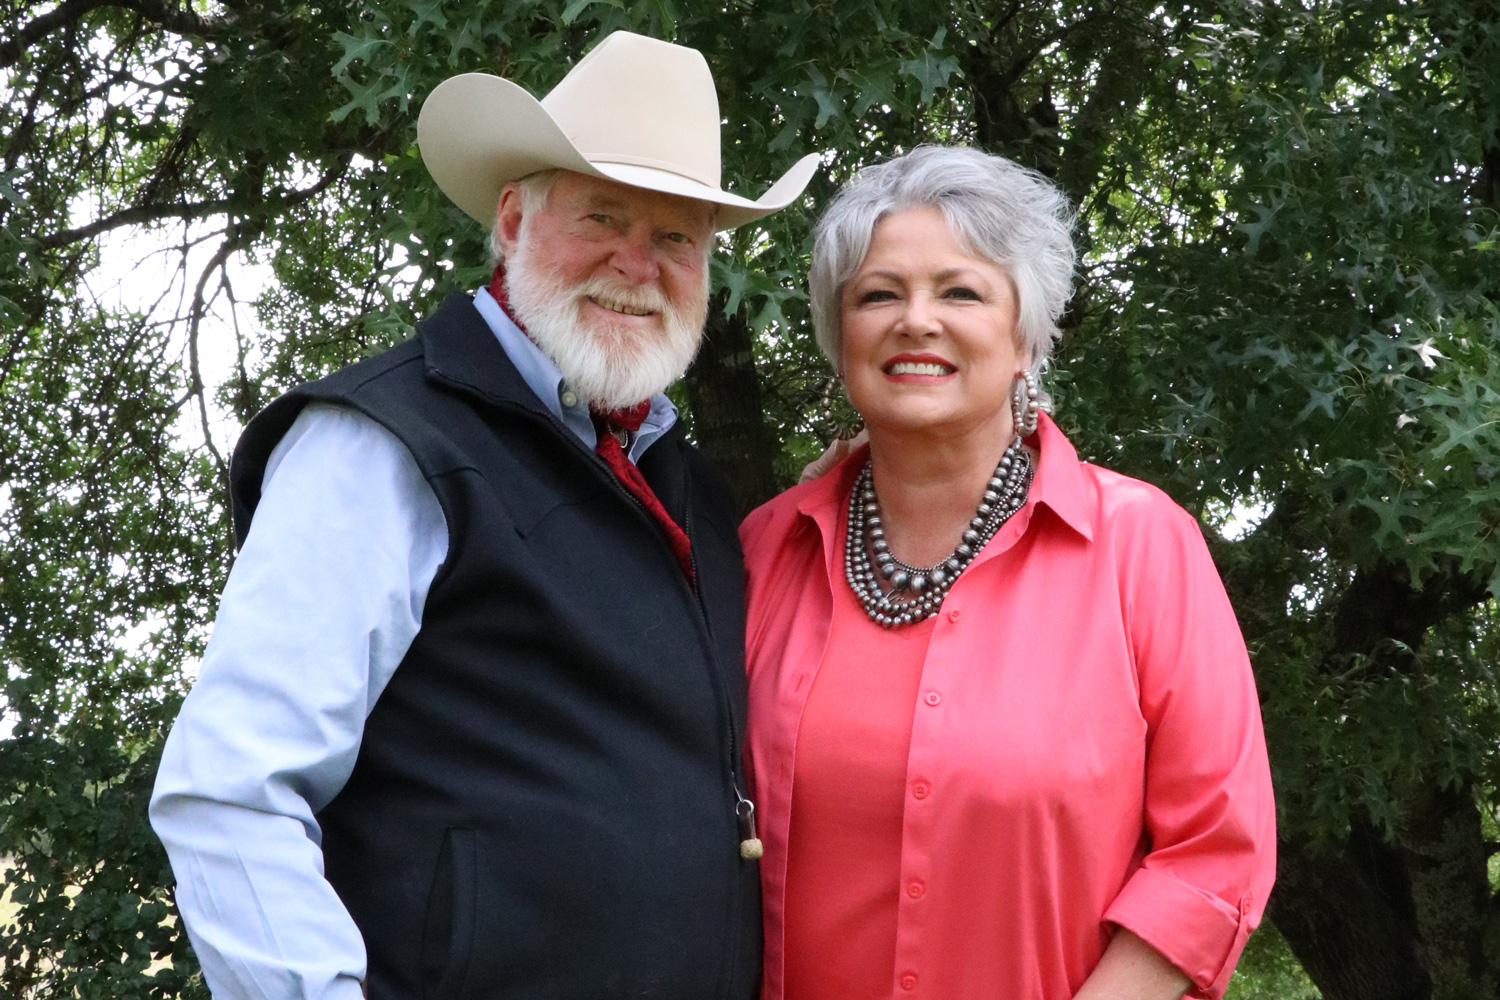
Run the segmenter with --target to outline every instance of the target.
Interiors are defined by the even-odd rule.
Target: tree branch
[[[201,17],[190,9],[172,6],[162,0],[65,0],[57,8],[37,17],[23,27],[11,38],[0,43],[0,70],[14,65],[31,46],[55,30],[77,20],[95,9],[111,7],[132,11],[162,28],[175,34],[195,36],[207,39],[221,36],[230,25],[225,19]]]
[[[57,232],[40,237],[38,241],[43,249],[52,249],[94,237],[121,227],[166,219],[193,220],[227,211],[231,205],[230,199],[216,199],[203,202],[154,205],[148,204],[131,206],[83,226]],[[317,182],[305,189],[294,189],[282,195],[265,200],[264,204],[284,208],[302,205],[330,187],[346,174],[352,158],[347,153],[322,174]]]
[[[228,481],[228,465],[212,438],[210,419],[206,405],[206,390],[201,374],[198,338],[202,317],[206,310],[205,289],[211,275],[223,269],[228,259],[238,248],[241,238],[237,228],[232,222],[226,237],[202,271],[196,285],[190,309],[187,338],[188,342],[190,371],[190,393],[197,397],[205,444],[212,455],[226,485]]]
[[[1398,564],[1382,561],[1359,570],[1340,596],[1331,616],[1332,646],[1326,659],[1331,672],[1343,672],[1345,659],[1353,655],[1374,655],[1384,650],[1399,649],[1397,659],[1408,659],[1421,646],[1428,629],[1460,608],[1472,606],[1486,599],[1486,576],[1478,572],[1463,573],[1448,565],[1424,580],[1420,589],[1413,586],[1405,569]]]
[[[223,18],[203,17],[185,6],[179,7],[160,0],[115,0],[111,5],[135,12],[172,33],[210,39],[223,35],[230,26],[229,20]]]
[[[7,68],[14,64],[27,49],[46,35],[97,8],[108,5],[108,0],[66,0],[55,9],[39,16],[18,30],[15,35],[0,44],[0,69]]]
[[[127,208],[83,226],[57,232],[39,238],[38,242],[45,249],[52,249],[94,237],[121,227],[166,219],[193,220],[225,211],[231,203],[226,199],[217,199],[205,202],[161,205],[140,205]]]
[[[347,153],[340,156],[336,164],[324,171],[320,179],[308,188],[294,190],[278,200],[283,207],[294,207],[302,205],[333,185],[346,174],[352,160],[352,154]]]

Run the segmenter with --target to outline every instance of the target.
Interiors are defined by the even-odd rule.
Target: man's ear
[[[498,241],[503,252],[509,257],[517,245],[523,219],[522,206],[522,194],[519,184],[512,182],[503,186],[496,208],[496,229]]]

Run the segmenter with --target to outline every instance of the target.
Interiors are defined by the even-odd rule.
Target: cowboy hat
[[[817,167],[817,154],[804,156],[755,202],[721,189],[719,104],[709,66],[698,50],[619,30],[598,43],[541,102],[515,83],[489,74],[467,73],[444,80],[426,99],[418,120],[418,144],[424,163],[441,190],[472,218],[492,226],[502,186],[542,169],[561,168],[646,189],[718,204],[717,227],[733,228],[782,209],[799,196]]]

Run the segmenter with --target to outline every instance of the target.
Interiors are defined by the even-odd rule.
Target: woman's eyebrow
[[[955,267],[943,269],[937,272],[933,276],[936,281],[940,283],[962,277],[976,277],[980,274],[975,269],[967,267]]]
[[[935,282],[941,283],[958,278],[975,278],[980,276],[978,271],[969,267],[955,267],[943,269],[933,273],[932,277]],[[892,270],[884,269],[877,269],[859,272],[851,281],[880,278],[896,282],[903,283],[907,280],[905,276]]]

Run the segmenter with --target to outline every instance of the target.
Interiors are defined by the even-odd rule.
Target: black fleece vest
[[[356,765],[343,791],[319,813],[327,875],[368,945],[371,1000],[437,998],[646,998],[750,1000],[760,977],[760,919],[757,865],[739,858],[736,807],[745,701],[741,556],[729,487],[674,428],[643,455],[640,470],[692,541],[698,590],[686,582],[661,529],[593,454],[557,421],[526,386],[467,297],[455,294],[410,342],[284,395],[254,419],[236,449],[232,469],[235,532],[243,542],[259,498],[266,459],[305,404],[320,400],[355,408],[389,429],[406,445],[443,507],[450,538],[448,554],[429,591],[417,637],[368,718]]]

